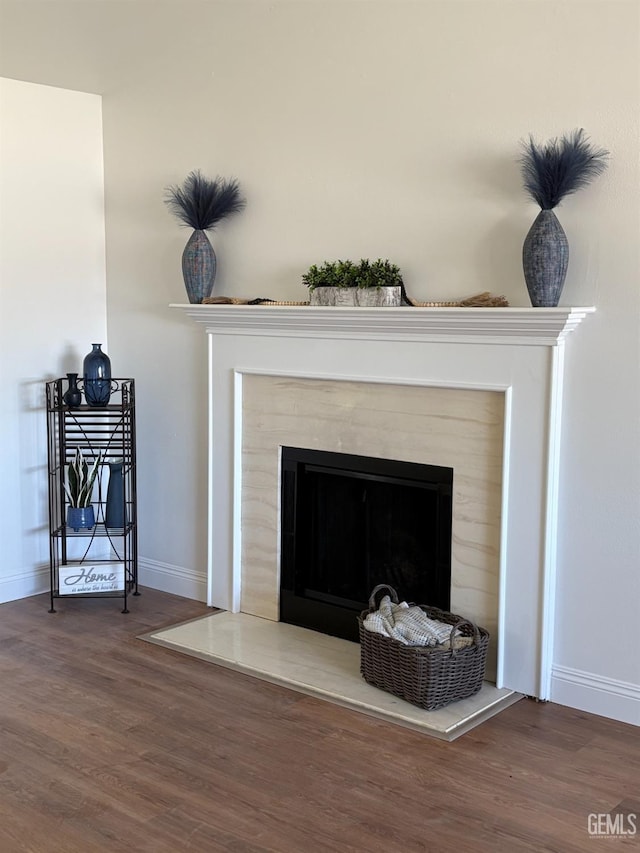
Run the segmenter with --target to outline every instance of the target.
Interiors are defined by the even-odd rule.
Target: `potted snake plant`
[[[73,458],[67,467],[67,475],[64,487],[68,503],[67,512],[67,525],[76,532],[81,528],[91,529],[95,524],[95,517],[94,508],[91,502],[94,484],[101,462],[100,452],[90,466],[85,459],[81,449],[77,448]]]

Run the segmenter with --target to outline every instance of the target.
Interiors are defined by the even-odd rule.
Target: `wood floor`
[[[493,853],[526,851],[568,853],[602,849],[588,834],[588,814],[622,812],[640,814],[640,733],[636,728],[561,707],[523,700],[453,743],[445,743],[136,639],[137,635],[207,613],[203,604],[144,589],[141,598],[131,598],[129,615],[120,614],[120,601],[71,600],[57,602],[59,613],[48,614],[48,598],[41,596],[0,606],[0,853],[23,851],[54,853],[216,851],[298,853],[344,851]],[[609,850],[640,848],[639,836],[603,840]]]

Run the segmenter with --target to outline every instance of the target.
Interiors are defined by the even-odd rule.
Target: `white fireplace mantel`
[[[520,308],[353,308],[261,305],[172,305],[205,327],[209,342],[209,484],[208,577],[209,603],[235,612],[241,610],[243,383],[248,375],[414,386],[497,391],[504,396],[504,413],[497,639],[497,685],[548,700],[554,639],[557,532],[561,521],[558,501],[565,341],[594,307]],[[271,536],[276,543],[279,532],[274,528]]]
[[[581,322],[586,315],[595,311],[594,307],[520,308],[368,308],[262,305],[258,306],[181,304],[170,306],[184,310],[187,315],[216,334],[264,335],[394,340],[425,340],[467,343],[508,344],[553,346],[564,340]]]

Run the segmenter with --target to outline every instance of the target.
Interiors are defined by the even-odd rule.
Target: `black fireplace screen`
[[[451,519],[453,468],[303,449],[282,447],[280,620],[351,640],[358,640],[357,614],[367,606],[370,591],[379,583],[390,583],[403,599],[449,609],[451,577]]]

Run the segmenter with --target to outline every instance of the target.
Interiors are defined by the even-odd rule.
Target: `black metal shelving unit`
[[[123,613],[128,613],[127,601],[130,594],[138,595],[135,400],[135,384],[132,378],[112,379],[112,392],[109,404],[100,408],[84,405],[70,409],[63,400],[67,380],[60,378],[46,383],[49,503],[50,559],[50,612],[55,613],[54,601],[58,598],[123,598]],[[66,467],[79,447],[89,465],[100,458],[92,500],[96,522],[93,528],[75,531],[66,524],[68,502],[64,488]],[[122,482],[124,511],[124,526],[116,528],[106,526],[107,487],[109,475],[109,463],[122,462]],[[84,582],[92,592],[77,592]],[[112,586],[108,591],[95,591],[96,586]]]

